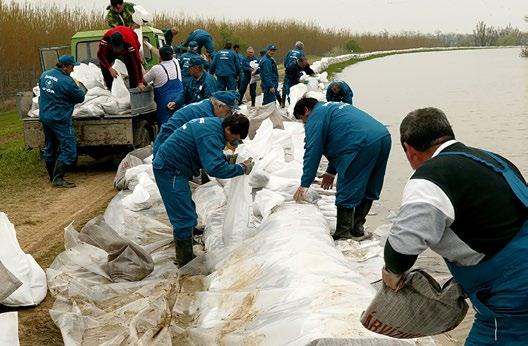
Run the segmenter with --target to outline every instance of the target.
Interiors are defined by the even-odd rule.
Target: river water
[[[378,214],[369,218],[370,230],[387,223],[387,216],[397,211],[401,200],[401,195],[406,181],[412,172],[399,142],[399,126],[404,116],[414,109],[431,106],[443,109],[453,127],[457,139],[467,145],[487,149],[501,154],[517,165],[524,177],[528,179],[528,58],[521,58],[519,48],[456,51],[427,52],[395,55],[363,62],[348,67],[335,78],[347,81],[354,91],[354,105],[367,112],[388,126],[393,140],[393,144],[380,203],[372,210]]]

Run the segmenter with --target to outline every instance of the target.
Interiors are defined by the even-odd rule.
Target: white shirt
[[[154,88],[158,88],[166,84],[169,79],[172,80],[177,79],[182,80],[181,70],[177,59],[173,58],[172,60],[167,61],[163,61],[159,64],[154,66],[145,74],[144,79],[146,83],[154,82]],[[167,72],[169,77],[167,79]]]

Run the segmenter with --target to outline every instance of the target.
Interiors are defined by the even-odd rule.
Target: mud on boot
[[[55,162],[55,166],[54,168],[52,185],[57,187],[70,188],[76,187],[77,186],[73,183],[65,180],[64,177],[66,165],[62,162],[62,161],[58,160]]]

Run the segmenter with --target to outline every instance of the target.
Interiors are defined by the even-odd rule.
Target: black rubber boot
[[[175,238],[175,244],[176,258],[175,262],[180,268],[189,262],[195,257],[193,253],[193,240],[191,236],[190,238],[181,240]]]
[[[53,176],[53,180],[52,182],[53,186],[67,188],[72,188],[76,186],[74,183],[64,180],[64,177],[66,165],[61,161],[57,160],[55,164]]]
[[[256,97],[252,96],[251,97],[251,106],[254,107],[255,107]]]
[[[211,181],[210,180],[210,179],[207,173],[202,169],[200,172],[201,174],[201,184],[205,184]]]
[[[351,233],[353,237],[361,237],[365,234],[364,227],[366,221],[366,217],[371,209],[373,201],[371,200],[363,200],[355,209],[355,214],[354,227]]]
[[[351,231],[353,230],[354,222],[354,208],[346,208],[337,206],[337,219],[336,230],[333,236],[334,240],[343,239],[351,239],[352,237]]]
[[[48,173],[50,182],[52,182],[53,181],[55,165],[55,161],[49,162],[46,161],[45,164],[46,164],[46,168]]]
[[[285,108],[286,94],[283,93],[280,101],[280,106],[281,108]]]

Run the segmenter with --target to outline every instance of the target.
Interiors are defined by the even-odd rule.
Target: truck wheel
[[[141,121],[138,126],[134,132],[134,148],[139,148],[144,147],[150,145],[153,139],[151,134],[152,132],[151,126],[149,125],[147,121]]]

